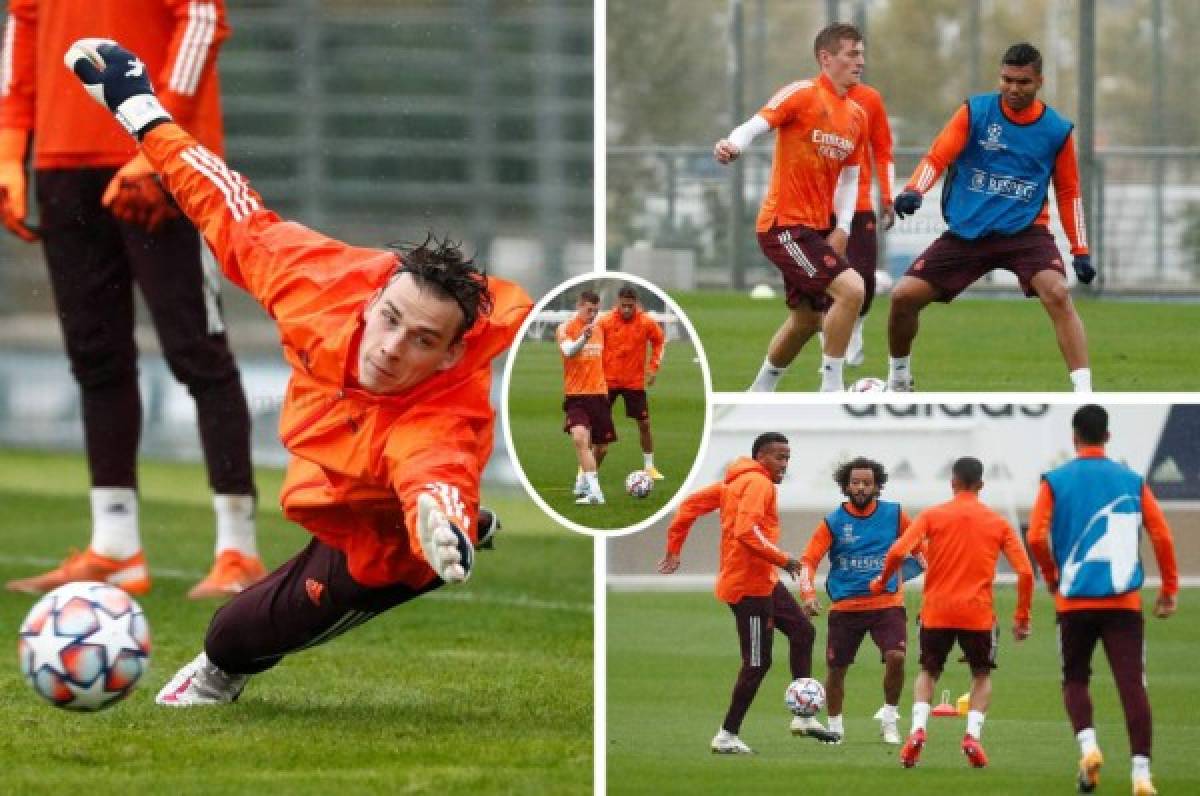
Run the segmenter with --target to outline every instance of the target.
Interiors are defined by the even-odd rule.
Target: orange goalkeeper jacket
[[[64,52],[78,39],[86,37],[113,38],[143,59],[160,101],[175,120],[209,149],[220,154],[224,146],[216,58],[219,47],[229,36],[224,0],[10,0],[0,61],[0,127],[34,131],[34,167],[39,169],[120,167],[137,153],[136,144],[109,113],[79,89],[77,77],[63,65]]]
[[[531,309],[531,298],[516,284],[489,277],[494,312],[477,320],[465,336],[466,351],[458,364],[401,393],[386,396],[366,392],[351,378],[361,337],[365,304],[386,282],[398,263],[395,252],[354,247],[279,217],[263,207],[261,199],[242,177],[176,125],[167,123],[146,134],[143,149],[184,211],[206,237],[225,274],[260,302],[278,325],[283,352],[292,372],[280,419],[280,437],[292,456],[280,496],[284,513],[325,543],[346,553],[352,577],[367,587],[402,583],[418,589],[436,577],[422,556],[416,534],[417,496],[430,492],[450,519],[474,539],[481,474],[493,448],[494,412],[489,400],[492,360],[508,348]]]
[[[749,457],[738,457],[728,468],[722,482],[713,484],[691,495],[683,501],[668,529],[667,552],[679,555],[692,526],[699,517],[719,508],[721,528],[720,559],[715,592],[718,599],[733,605],[745,597],[760,597],[770,595],[778,581],[777,568],[787,565],[790,556],[777,546],[780,535],[775,486],[765,467]]]

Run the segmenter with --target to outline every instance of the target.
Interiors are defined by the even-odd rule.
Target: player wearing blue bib
[[[1068,289],[1063,259],[1048,229],[1048,189],[1052,182],[1063,228],[1069,240],[1075,274],[1081,283],[1090,283],[1095,276],[1088,249],[1072,124],[1035,96],[1043,83],[1040,53],[1028,42],[1009,47],[1002,60],[999,91],[970,97],[940,133],[893,205],[899,218],[915,213],[944,170],[942,210],[948,229],[917,258],[893,291],[889,319],[889,388],[894,391],[913,391],[911,356],[921,311],[933,301],[949,302],[989,272],[1000,268],[1015,274],[1026,297],[1038,297],[1050,319],[1075,392],[1091,392],[1086,335]]]

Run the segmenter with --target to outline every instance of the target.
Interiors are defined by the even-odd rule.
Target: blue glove
[[[64,63],[80,79],[90,96],[113,113],[120,124],[131,134],[140,138],[152,125],[172,119],[156,98],[144,63],[135,55],[110,39],[86,38],[73,43],[64,56]]]
[[[921,206],[923,197],[920,193],[914,190],[909,189],[903,191],[894,198],[894,209],[897,216],[902,219],[909,215],[913,215]]]
[[[1096,275],[1096,269],[1091,265],[1090,255],[1085,254],[1083,255],[1076,255],[1073,259],[1073,268],[1079,282],[1083,284],[1090,284],[1094,279]]]

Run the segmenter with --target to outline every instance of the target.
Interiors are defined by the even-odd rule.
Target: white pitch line
[[[594,608],[590,603],[578,602],[544,600],[524,595],[511,596],[440,590],[423,596],[422,599],[432,599],[443,601],[465,602],[531,609],[591,614]],[[0,555],[0,565],[12,565],[42,568],[55,567],[62,563],[61,559],[27,556],[16,556]],[[208,573],[175,569],[154,567],[151,571],[152,579],[198,581]]]

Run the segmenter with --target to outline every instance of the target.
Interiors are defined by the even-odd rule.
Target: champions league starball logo
[[[1002,126],[998,123],[994,123],[988,126],[986,133],[987,138],[979,143],[986,151],[994,151],[1006,148],[1004,144],[999,141],[1003,130]]]
[[[1114,499],[1095,513],[1069,553],[1062,569],[1061,591],[1069,597],[1074,593],[1077,580],[1087,565],[1106,565],[1114,593],[1123,593],[1133,586],[1139,565],[1138,541],[1142,518],[1137,499],[1127,494]],[[1080,588],[1087,587],[1086,583],[1080,582]],[[1087,567],[1094,572],[1096,567]]]

